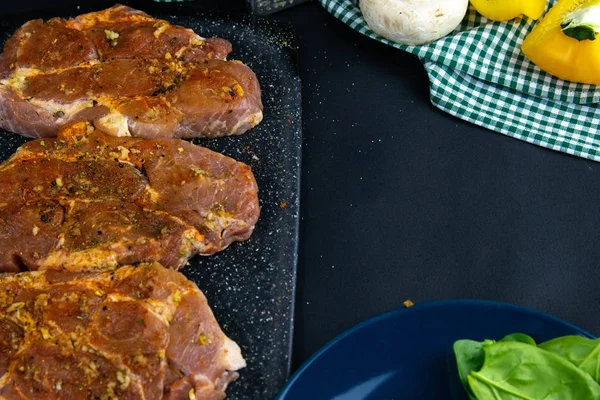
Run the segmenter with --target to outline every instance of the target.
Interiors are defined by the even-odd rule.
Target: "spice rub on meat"
[[[0,165],[0,271],[11,272],[55,268],[71,270],[94,269],[111,269],[123,265],[156,261],[170,268],[180,268],[194,254],[211,255],[234,242],[249,239],[260,212],[256,181],[249,166],[207,149],[179,139],[145,139],[112,137],[82,121],[62,128],[55,139],[40,139],[26,143],[7,161]]]
[[[173,25],[126,6],[117,5],[106,10],[84,14],[72,19],[53,18],[46,22],[39,19],[27,22],[7,41],[0,57],[0,127],[30,137],[54,137],[60,127],[75,120],[87,119],[110,135],[152,138],[173,138],[214,137],[242,134],[262,120],[261,90],[255,74],[241,62],[225,60],[232,47],[228,41],[217,38],[202,38],[189,29]]]
[[[238,346],[222,332],[202,292],[181,274],[156,264],[143,264],[137,267],[123,267],[109,273],[74,273],[52,270],[0,275],[0,398],[7,399],[124,399],[166,400],[185,399],[210,400],[223,399],[228,384],[237,378],[237,371],[246,365]]]

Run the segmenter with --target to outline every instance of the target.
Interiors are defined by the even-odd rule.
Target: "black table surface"
[[[303,150],[300,247],[296,299],[293,370],[339,333],[370,317],[401,306],[407,298],[416,303],[442,299],[483,299],[508,302],[548,312],[598,335],[600,331],[600,164],[531,145],[456,119],[433,107],[429,102],[427,76],[420,62],[413,56],[368,39],[337,21],[316,3],[307,3],[268,17],[293,24],[297,32],[299,67],[303,84]],[[230,12],[245,12],[244,0],[197,0],[194,7]],[[42,6],[46,1],[26,0],[3,6],[3,13]]]

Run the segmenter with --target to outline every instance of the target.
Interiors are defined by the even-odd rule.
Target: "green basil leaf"
[[[467,378],[470,389],[476,399],[481,400],[583,400],[600,400],[600,385],[587,374],[559,355],[522,342],[507,341],[483,345],[484,361],[482,368],[478,371],[472,370]]]
[[[471,399],[476,400],[468,384],[468,377],[471,371],[479,371],[483,366],[485,355],[483,349],[484,345],[489,345],[496,342],[492,340],[486,340],[481,342],[470,340],[460,340],[455,342],[453,348],[456,359],[457,367],[460,379],[465,390]],[[519,333],[513,333],[502,338],[500,342],[514,341],[529,344],[535,346],[536,344],[533,338],[525,334]]]
[[[591,339],[578,336],[563,336],[538,345],[539,347],[558,355],[564,358],[573,364],[581,370],[589,374],[596,382],[600,383],[600,339]]]
[[[485,355],[483,349],[484,342],[479,342],[471,340],[459,340],[454,343],[453,348],[456,359],[457,367],[460,379],[467,393],[472,400],[476,400],[468,385],[468,381],[467,379],[471,371],[478,371],[483,365]]]
[[[510,341],[515,342],[519,342],[536,346],[536,342],[535,341],[531,336],[521,333],[514,333],[509,335],[508,335],[501,339],[500,342],[506,342]]]

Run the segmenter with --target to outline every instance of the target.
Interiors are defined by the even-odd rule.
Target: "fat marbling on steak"
[[[46,22],[39,19],[27,22],[7,41],[0,57],[0,127],[30,137],[54,137],[61,126],[76,120],[87,119],[111,135],[151,138],[172,138],[214,137],[242,134],[262,120],[261,90],[255,74],[241,62],[225,60],[232,47],[228,41],[217,38],[202,38],[191,30],[152,17],[140,11],[120,5],[105,10],[81,15],[73,19],[53,18]]]
[[[143,264],[137,267],[123,267],[109,273],[71,273],[53,270],[0,275],[0,399],[70,399],[215,400],[224,398],[227,385],[239,375],[235,371],[246,366],[239,347],[222,332],[202,292],[181,274],[156,264]]]
[[[0,271],[11,272],[55,268],[72,270],[93,269],[111,269],[123,265],[155,261],[171,268],[180,268],[194,254],[210,255],[223,249],[233,242],[249,239],[259,215],[258,188],[250,166],[218,153],[179,139],[145,139],[109,136],[83,120],[62,128],[56,138],[40,139],[23,144],[8,161],[0,165]]]

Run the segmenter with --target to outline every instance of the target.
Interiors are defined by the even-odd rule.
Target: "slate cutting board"
[[[261,124],[243,136],[215,139],[193,140],[196,144],[204,146],[251,165],[258,182],[261,214],[252,237],[246,242],[234,244],[222,252],[210,257],[194,257],[182,272],[205,293],[217,319],[226,333],[239,344],[249,366],[241,371],[240,378],[228,388],[228,399],[273,399],[289,375],[298,241],[300,168],[301,158],[301,105],[300,82],[296,66],[294,34],[289,27],[267,20],[248,16],[236,17],[198,13],[186,5],[144,3],[141,9],[154,16],[191,28],[203,37],[218,36],[232,41],[234,51],[230,58],[242,60],[256,72],[262,88],[265,118]],[[0,23],[0,34],[4,42],[27,19],[61,16],[73,16],[93,9],[82,5],[80,9],[46,11],[2,19]],[[0,159],[5,160],[27,139],[9,132],[0,132]]]
[[[258,15],[266,15],[271,14],[302,3],[309,1],[310,0],[247,0],[247,4],[250,10],[254,13]]]

